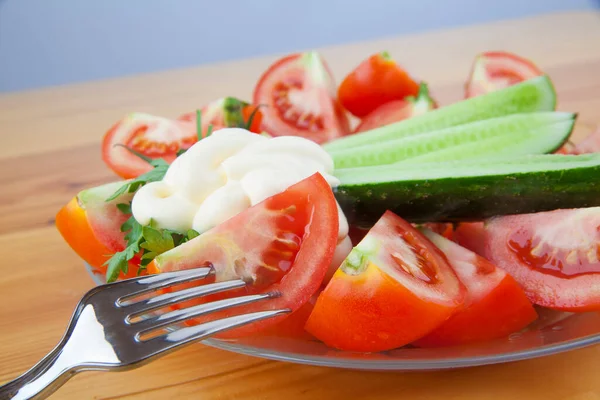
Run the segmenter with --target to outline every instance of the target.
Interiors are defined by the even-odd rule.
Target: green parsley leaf
[[[120,203],[116,205],[116,206],[118,210],[125,214],[131,214],[131,203]]]
[[[186,235],[187,239],[187,240],[191,240],[196,237],[200,235],[201,234],[193,229],[189,229],[191,230],[188,230]]]
[[[203,136],[202,127],[201,114],[201,110],[198,109],[196,112],[196,123],[197,135],[198,141],[202,140]]]
[[[116,281],[121,271],[126,273],[128,269],[128,261],[126,257],[125,251],[121,251],[114,254],[107,262],[106,282],[108,283]]]
[[[150,226],[143,226],[142,229],[142,234],[145,240],[144,242],[140,244],[140,247],[145,249],[158,255],[163,253],[175,247],[175,242],[174,244],[173,238],[170,232],[166,230],[159,230],[154,228]]]
[[[145,155],[136,151],[129,147],[123,144],[117,144],[114,146],[122,147],[124,148],[134,155],[140,158],[148,163],[151,163],[153,159],[152,158]]]
[[[149,163],[155,168],[127,182],[122,186],[106,200],[108,202],[113,201],[123,194],[136,192],[140,187],[148,183],[162,180],[167,171],[169,164],[162,159],[154,159]]]

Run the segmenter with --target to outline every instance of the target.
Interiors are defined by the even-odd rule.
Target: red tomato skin
[[[421,83],[418,95],[415,97],[408,97],[403,100],[396,100],[385,103],[378,107],[363,118],[360,123],[355,129],[355,133],[367,131],[373,129],[426,113],[427,112],[437,108],[437,103],[429,96],[429,92],[426,83]]]
[[[456,306],[446,305],[433,305],[422,300],[373,264],[369,264],[365,272],[357,276],[347,275],[341,268],[336,272],[330,282],[317,300],[315,307],[307,322],[305,329],[327,345],[341,350],[369,352],[385,351],[406,345],[430,332],[450,317],[456,310]]]
[[[537,314],[524,292],[513,278],[484,258],[448,240],[440,237],[431,232],[426,232],[427,236],[442,250],[448,259],[451,266],[467,289],[467,294],[463,308],[432,332],[414,342],[417,347],[436,347],[460,345],[505,337],[524,328],[537,318]]]
[[[333,76],[327,64],[320,55],[314,52],[308,53],[294,53],[279,59],[264,72],[259,79],[253,93],[253,104],[261,107],[262,117],[261,130],[273,136],[291,135],[304,137],[319,143],[324,143],[350,133],[350,125],[346,113],[335,96],[335,84]],[[300,91],[318,93],[319,110],[321,114],[312,116],[308,120],[321,121],[318,125],[312,122],[306,122],[307,126],[300,126],[300,118],[296,121],[290,121],[283,119],[278,103],[282,99],[274,100],[274,94],[279,91],[276,86],[280,84],[289,85],[300,84]],[[289,110],[297,110],[298,105],[287,97],[285,102],[291,104]],[[305,106],[313,109],[316,105],[312,99],[310,103]]]
[[[477,55],[473,64],[469,78],[465,86],[465,98],[473,97],[513,85],[515,84],[544,74],[533,62],[513,53],[502,51],[489,51]]]
[[[374,226],[360,245],[368,239],[380,243],[376,253],[362,256],[364,270],[356,270],[343,264],[336,272],[319,297],[305,327],[308,332],[329,346],[342,350],[372,352],[388,350],[408,344],[438,327],[461,307],[465,297],[465,289],[449,266],[445,257],[426,237],[407,222],[388,211]],[[405,242],[419,258],[420,272],[434,280],[427,283],[396,265],[377,265],[376,262],[390,264],[394,258],[391,252],[400,249],[393,236],[400,235]],[[367,242],[366,248],[372,248],[371,242]]]
[[[551,222],[568,221],[573,220],[575,213],[585,210],[595,210],[600,208],[595,207],[588,209],[566,209],[532,214],[512,215],[492,218],[485,223],[486,230],[484,251],[487,259],[510,274],[521,286],[532,303],[556,310],[573,312],[600,311],[600,273],[596,272],[571,276],[566,278],[523,264],[514,252],[509,249],[509,240],[515,231],[523,229],[532,229],[541,221]]]
[[[512,277],[507,274],[497,287],[484,298],[467,306],[434,331],[413,343],[419,347],[437,347],[461,345],[505,337],[524,328],[532,322],[537,319],[537,313],[523,291]]]
[[[355,116],[361,118],[366,116],[377,108],[388,102],[396,100],[403,100],[409,96],[417,96],[420,86],[393,60],[385,53],[378,53],[361,62],[351,73],[347,75],[338,88],[338,97],[343,107]]]
[[[338,228],[337,205],[329,184],[320,174],[316,173],[282,192],[246,210],[194,239],[158,256],[148,266],[149,274],[195,268],[210,259],[217,268],[228,268],[228,263],[215,262],[214,255],[219,260],[218,254],[224,252],[219,245],[198,247],[200,241],[215,238],[221,242],[234,239],[241,226],[248,225],[247,221],[260,217],[261,210],[266,206],[266,213],[272,212],[270,206],[283,209],[299,204],[304,201],[311,206],[310,219],[301,245],[288,272],[278,281],[265,288],[255,289],[250,285],[244,289],[229,291],[221,295],[206,297],[201,300],[187,302],[192,305],[207,301],[253,293],[279,293],[280,295],[269,300],[214,313],[209,316],[195,319],[196,323],[257,311],[288,309],[293,313],[309,300],[314,293],[319,289],[333,256],[337,242]],[[285,320],[289,313],[217,334],[218,338],[234,338],[249,335]],[[249,243],[244,243],[253,232],[242,233],[235,244],[248,251],[258,250]]]

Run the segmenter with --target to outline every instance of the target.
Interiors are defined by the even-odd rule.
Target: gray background
[[[209,62],[237,59],[396,35],[550,12],[599,8],[598,0],[296,0],[95,0],[0,0],[0,92],[13,91],[191,66]]]

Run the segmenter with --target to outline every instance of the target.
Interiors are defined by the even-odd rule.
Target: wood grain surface
[[[209,101],[226,95],[248,98],[259,75],[276,56],[133,77],[0,96],[0,248],[3,252],[0,279],[0,383],[12,379],[35,363],[58,342],[77,301],[93,284],[78,258],[62,240],[52,223],[56,211],[81,189],[116,179],[100,160],[100,141],[105,130],[130,111],[143,111],[171,117],[198,108]],[[392,399],[547,399],[600,400],[600,346],[533,360],[500,365],[429,373],[391,373],[351,371],[281,363],[229,353],[197,344],[136,370],[122,373],[85,373],[77,376],[52,397],[58,399],[289,399]],[[338,79],[369,54],[386,49],[409,70],[427,82],[441,105],[460,100],[473,57],[479,50],[506,49],[529,57],[553,77],[559,96],[559,109],[579,112],[576,135],[581,136],[600,123],[600,15],[592,12],[573,12],[534,17],[321,49]]]

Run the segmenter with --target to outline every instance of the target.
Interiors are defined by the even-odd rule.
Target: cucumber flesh
[[[440,151],[427,153],[417,157],[401,161],[400,163],[446,161],[472,159],[475,160],[486,159],[492,157],[505,157],[540,154],[552,153],[561,147],[568,139],[573,129],[575,120],[571,119],[528,131],[516,132],[512,135],[501,136],[470,143],[465,145],[448,148]]]
[[[455,221],[480,220],[494,216],[547,211],[563,208],[574,208],[600,206],[600,154],[579,155],[534,155],[515,157],[497,157],[482,161],[473,160],[425,163],[406,165],[401,164],[336,170],[336,175],[342,183],[335,189],[336,198],[350,223],[360,226],[369,226],[376,222],[387,209],[412,222]]]
[[[485,156],[489,153],[505,150],[510,154],[541,154],[557,149],[567,139],[573,127],[576,114],[563,112],[537,112],[535,113],[519,114],[482,120],[427,133],[354,148],[349,148],[330,152],[335,164],[336,168],[348,168],[389,164],[402,161],[433,157],[432,159],[451,160],[455,154],[458,158],[467,158],[471,156]],[[436,158],[437,153],[442,158]]]
[[[556,95],[555,90],[549,77],[543,75],[503,89],[468,99],[389,125],[337,139],[323,145],[326,150],[330,152],[341,149],[383,142],[392,139],[414,135],[480,120],[513,114],[546,111],[553,111],[556,106]]]

